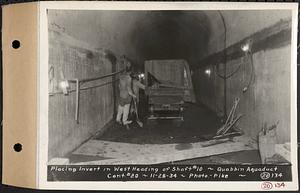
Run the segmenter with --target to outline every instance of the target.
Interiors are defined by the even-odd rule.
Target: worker
[[[139,123],[138,116],[139,118],[138,112],[140,112],[140,108],[139,107],[140,105],[139,100],[140,102],[139,93],[140,89],[146,90],[145,89],[145,85],[141,83],[141,79],[142,79],[141,75],[143,75],[140,73],[133,73],[132,75],[131,73],[132,81],[132,90],[134,94],[136,97],[133,101],[132,105],[130,109],[131,109],[130,113],[135,113],[137,120],[138,124],[141,125],[143,124]]]
[[[145,89],[145,85],[141,83],[141,77],[142,73],[136,73],[131,76],[132,78],[132,88],[133,92],[136,96],[136,101],[138,105],[139,102],[139,93],[140,89],[146,90]]]
[[[124,54],[121,58],[122,62],[123,61],[125,65],[125,69],[130,75],[132,71],[132,65],[129,59],[130,58],[127,58]]]
[[[125,72],[124,72],[120,75],[119,82],[119,87],[120,95],[118,109],[116,120],[119,124],[121,124],[125,125],[127,129],[130,129],[128,125],[133,121],[128,121],[128,116],[130,108],[130,104],[132,100],[132,96],[134,98],[136,98],[136,96],[133,92],[131,88],[131,82],[132,80],[130,76],[131,70],[130,66],[131,66],[130,62],[126,59],[124,57],[123,62],[125,62],[126,68]],[[122,118],[122,123],[121,120],[121,116]]]

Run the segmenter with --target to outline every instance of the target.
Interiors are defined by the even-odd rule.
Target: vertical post
[[[226,65],[227,59],[227,44],[226,46],[227,40],[227,31],[225,19],[221,11],[219,9],[218,12],[221,18],[223,24],[224,30],[224,48],[223,52],[224,56],[224,72],[223,77],[224,83],[223,81],[224,85],[224,104],[223,108],[224,114],[224,121],[227,117],[227,79],[226,81],[227,77],[227,63]]]
[[[227,117],[227,76],[226,78],[227,74],[227,72],[226,68],[227,70],[226,57],[226,51],[224,50],[225,55],[224,64],[224,82],[223,80],[224,86],[224,107],[223,105],[224,116],[225,120]]]
[[[117,74],[116,74],[112,76],[112,80],[113,84],[112,82],[113,98],[113,116],[115,119],[117,112],[117,89],[118,89],[116,84],[118,83],[116,81],[117,77],[116,79]],[[117,72],[119,70],[117,66],[118,64],[117,65],[117,60],[113,61],[111,61],[112,68],[112,72]]]
[[[75,115],[75,119],[78,124],[79,122],[79,103],[80,91],[80,87],[79,83],[80,83],[78,79],[76,79],[76,104]]]

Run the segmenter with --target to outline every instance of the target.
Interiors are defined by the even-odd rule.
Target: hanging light
[[[247,60],[250,59],[251,68],[252,68],[251,72],[251,76],[247,85],[243,88],[242,92],[244,93],[248,91],[249,87],[253,80],[254,69],[253,65],[252,52],[252,48],[253,40],[251,39],[249,39],[245,41],[244,44],[241,45],[241,49],[245,54],[245,56]]]
[[[209,68],[205,70],[205,75],[206,73],[209,77],[211,74],[211,68],[210,70]]]
[[[64,80],[60,82],[59,85],[59,86],[63,92],[64,95],[68,95],[68,92],[69,84],[68,80]]]
[[[138,75],[139,79],[144,79],[144,73],[141,73]]]
[[[245,41],[241,46],[241,50],[244,52],[246,52],[246,53],[251,51],[252,47],[252,39],[249,39]]]

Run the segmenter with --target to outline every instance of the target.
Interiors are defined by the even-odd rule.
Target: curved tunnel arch
[[[205,13],[192,11],[191,12],[173,11],[157,12],[159,11],[151,11],[146,14],[133,25],[129,35],[135,54],[135,59],[137,59],[138,63],[143,63],[144,60],[157,59],[185,59],[191,64],[195,64],[207,53],[207,49],[211,32],[211,22]]]
[[[55,25],[63,27],[66,33],[77,39],[87,43],[96,48],[101,48],[110,50],[117,55],[126,55],[135,63],[143,66],[144,60],[151,59],[174,59],[178,58],[185,59],[192,65],[197,63],[202,58],[211,52],[211,44],[214,44],[224,34],[223,25],[220,17],[216,10],[208,11],[182,11],[178,10],[162,11],[103,11],[99,12],[95,11],[64,11],[57,10],[54,12],[50,12],[50,16],[49,24],[55,23]],[[225,14],[225,21],[227,19]]]

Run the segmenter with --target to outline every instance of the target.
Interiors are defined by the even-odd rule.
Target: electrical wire
[[[224,59],[224,63],[226,63],[226,56],[227,58],[226,50],[227,44],[226,46],[227,42],[227,29],[224,17],[221,11],[219,10],[217,10],[221,18],[223,24],[224,30],[224,40],[223,47],[224,45],[223,51],[224,57],[223,55]],[[225,77],[226,75],[223,76],[219,74],[218,70],[217,69],[216,73],[218,76],[224,79],[225,79]]]
[[[238,67],[230,74],[225,77],[227,79],[231,77],[238,72],[241,66],[241,62]]]
[[[108,74],[97,77],[92,78],[88,78],[79,80],[79,82],[80,86],[84,84],[85,83],[92,81],[103,79],[108,77],[112,77],[118,75],[118,74],[123,72],[126,70],[124,69]],[[81,90],[86,90],[103,86],[109,84],[113,83],[119,80],[120,79],[116,79],[116,80],[108,82],[95,85],[91,86],[83,87],[79,89]],[[54,92],[50,92],[49,95],[52,96],[58,94],[63,94],[63,92],[61,91],[58,91]],[[72,89],[68,90],[69,93],[74,92],[77,90],[75,89]]]
[[[113,76],[123,72],[124,71],[126,70],[124,68],[123,70],[117,71],[112,73],[97,77],[82,79],[78,81],[82,82],[83,82],[83,83],[92,81],[101,79]]]
[[[218,12],[221,18],[224,28],[224,41],[223,45],[224,45],[223,51],[224,57],[223,55],[224,59],[224,63],[228,62],[227,61],[227,54],[226,50],[227,46],[227,29],[225,19],[221,11],[219,9]],[[227,74],[221,75],[217,70],[216,73],[219,77],[223,79],[227,79],[231,77],[238,72],[240,68],[242,63],[240,63],[238,67],[231,73],[228,76]]]
[[[223,52],[224,56],[224,62],[226,65],[227,59],[227,55],[226,51],[227,45],[227,29],[225,20],[223,15],[221,11],[219,9],[218,12],[221,18],[224,28],[224,41],[223,46],[224,44]],[[254,80],[255,77],[254,72],[253,55],[251,51],[248,51],[246,54],[247,57],[250,57],[251,69],[251,75],[249,80],[247,84],[243,89],[243,92],[246,92],[251,84]],[[240,68],[242,64],[241,62],[238,67],[231,73],[228,75],[226,74],[222,75],[218,72],[218,68],[215,73],[221,78],[225,80],[226,79],[230,78],[239,71]]]
[[[250,86],[253,81],[255,77],[254,72],[253,56],[253,55],[251,51],[247,51],[249,52],[245,54],[247,54],[247,57],[250,57],[251,73],[249,80],[246,86],[243,88],[243,92],[246,92]]]
[[[87,90],[89,89],[101,87],[107,85],[112,84],[118,81],[119,81],[119,79],[115,79],[117,80],[112,81],[99,84],[94,85],[92,86],[88,86],[80,88],[80,90]],[[48,94],[51,96],[58,94],[65,94],[61,91],[55,91],[57,92],[52,92]],[[76,91],[76,89],[72,89],[68,90],[68,93],[71,93]]]

